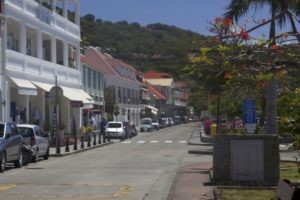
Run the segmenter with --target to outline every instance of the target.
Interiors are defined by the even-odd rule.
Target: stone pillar
[[[8,80],[5,81],[5,87],[4,85],[5,91],[4,89],[5,99],[5,112],[4,110],[5,114],[4,121],[9,122],[11,121],[10,116],[10,85]]]
[[[25,101],[26,115],[26,123],[29,123],[30,116],[29,107],[29,99],[30,99],[29,95],[25,95]]]

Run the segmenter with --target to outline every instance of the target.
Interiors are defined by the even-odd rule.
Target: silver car
[[[23,138],[23,143],[30,145],[32,154],[32,159],[33,163],[38,161],[40,156],[43,156],[44,160],[49,158],[49,146],[48,135],[43,132],[39,126],[30,124],[18,124],[17,126],[19,131]]]

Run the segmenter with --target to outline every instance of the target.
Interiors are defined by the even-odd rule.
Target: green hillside
[[[144,27],[137,23],[129,23],[126,21],[122,21],[114,23],[95,18],[95,16],[89,14],[81,18],[81,35],[84,45],[89,45],[101,47],[106,52],[130,64],[142,72],[152,69],[171,73],[176,77],[180,77],[180,69],[189,63],[189,56],[193,49],[198,48],[204,44],[208,37],[206,37],[194,32],[163,24],[158,23],[148,25]]]

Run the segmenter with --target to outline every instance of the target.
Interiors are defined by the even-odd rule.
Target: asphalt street
[[[136,137],[121,142],[117,141],[113,144],[64,157],[51,158],[47,161],[41,160],[40,162],[31,164],[20,169],[8,168],[6,172],[0,175],[0,200],[50,200],[54,199],[67,200],[111,199],[150,200],[162,200],[166,199],[177,171],[180,167],[190,164],[202,162],[211,162],[212,158],[211,155],[188,154],[189,148],[188,142],[191,135],[194,130],[199,128],[199,123],[190,123],[171,127],[148,133],[146,132],[141,133]]]

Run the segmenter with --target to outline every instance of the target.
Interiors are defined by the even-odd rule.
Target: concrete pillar
[[[19,35],[20,39],[20,51],[22,54],[26,54],[26,37],[27,39],[26,32],[26,28],[25,23],[21,22],[20,25],[20,37]]]
[[[56,48],[57,44],[56,46],[56,40],[55,36],[51,36],[51,62],[56,63],[57,63],[57,56],[56,52],[57,46]]]
[[[68,61],[69,56],[68,53],[69,55],[68,47],[68,43],[64,41],[63,42],[63,62],[64,66],[69,67],[69,59]]]
[[[66,128],[68,133],[71,133],[71,109],[72,109],[70,105],[70,101],[68,99],[67,102],[68,100],[67,105],[67,111],[68,115],[67,113],[67,119],[66,120],[67,124]]]
[[[42,59],[43,59],[43,45],[42,36],[42,32],[41,30],[37,30],[37,39],[36,37],[37,41],[36,40],[37,44],[37,58]]]

